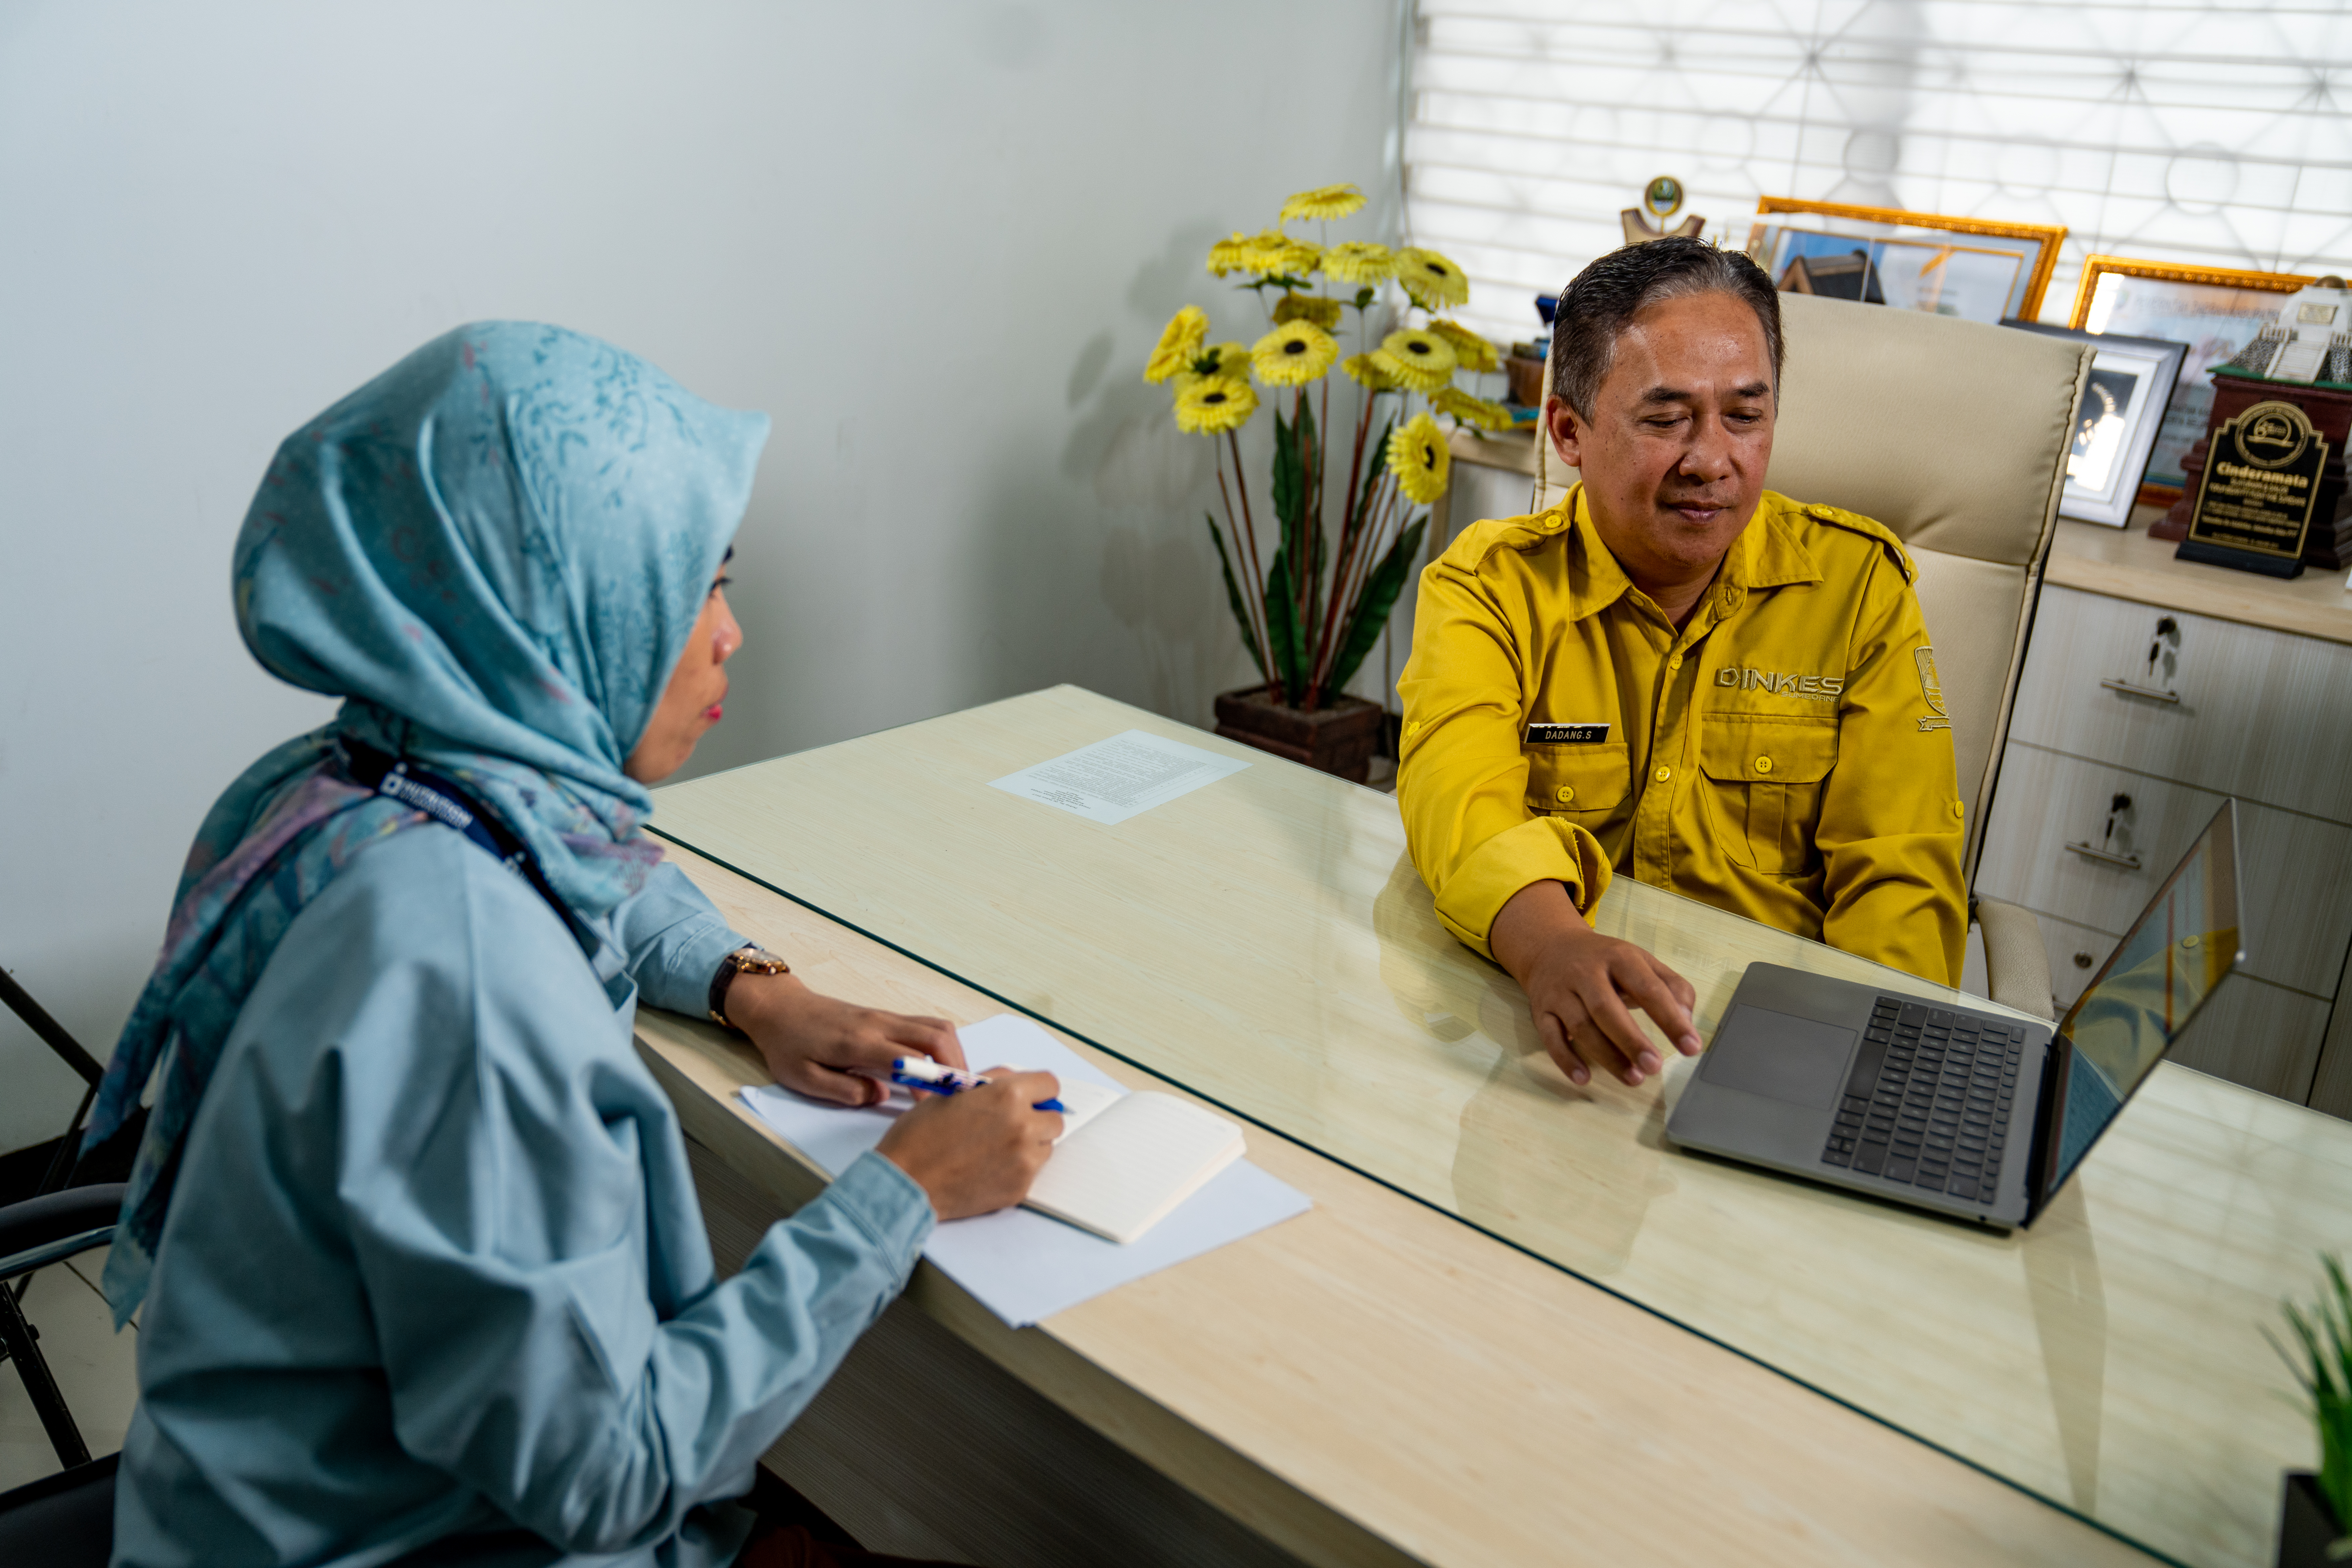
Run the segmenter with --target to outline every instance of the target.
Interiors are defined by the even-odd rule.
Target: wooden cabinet
[[[2070,1005],[2224,797],[2239,801],[2247,962],[2184,1035],[2174,1054],[2184,1064],[2341,1115],[2352,1115],[2352,1000],[2344,984],[2352,937],[2352,605],[2332,575],[2277,585],[2169,562],[2169,545],[2063,522],[2032,631],[1976,878],[1977,890],[2033,910],[2042,929],[2058,1006]]]
[[[2026,671],[2013,707],[2010,738],[2335,822],[2352,822],[2352,647],[2053,585],[2045,589],[2032,630]]]

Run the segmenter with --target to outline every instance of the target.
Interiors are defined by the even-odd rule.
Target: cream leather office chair
[[[1963,870],[1972,882],[2063,479],[2071,425],[2091,355],[2087,347],[2063,339],[1877,306],[1784,293],[1785,369],[1769,487],[1801,501],[1831,503],[1879,520],[1902,538],[1918,567],[1916,589],[1933,640],[1968,814]],[[1996,1001],[2048,1017],[2053,1011],[2047,955],[2032,913],[2013,905],[1979,899],[1974,912],[1983,933],[1990,991]],[[1549,507],[1576,479],[1538,437],[1536,508]]]

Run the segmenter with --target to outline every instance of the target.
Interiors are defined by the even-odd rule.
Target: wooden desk
[[[2307,1462],[2308,1429],[2274,1392],[2287,1382],[2258,1335],[2281,1293],[2307,1291],[2315,1249],[2352,1239],[2352,1129],[2190,1072],[2165,1068],[2033,1235],[2010,1240],[1666,1151],[1657,1134],[1682,1070],[1640,1089],[1571,1089],[1541,1057],[1516,986],[1444,936],[1408,862],[1391,801],[1066,687],[661,791],[660,826],[703,851],[1299,1141],[1253,1132],[1253,1154],[1318,1201],[1308,1217],[1011,1335],[928,1276],[920,1304],[1081,1419],[1302,1558],[1356,1562],[1374,1538],[1423,1561],[2102,1562],[2137,1555],[2074,1520],[1621,1299],[1629,1297],[2200,1565],[2264,1561],[2282,1468]],[[1132,726],[1251,758],[1247,771],[1109,829],[986,788],[986,781]],[[1708,1029],[1746,963],[1761,957],[1948,996],[1917,981],[1626,882],[1601,907],[1605,926],[1654,946],[1695,982]],[[772,896],[735,905],[740,927],[796,955],[822,942],[830,989],[971,1021],[997,1005]],[[782,1166],[769,1139],[719,1097],[757,1069],[695,1028],[650,1016],[643,1032],[697,1136],[740,1171]],[[726,903],[757,896],[701,868]]]

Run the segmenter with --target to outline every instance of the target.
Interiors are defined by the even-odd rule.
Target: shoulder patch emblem
[[[1914,658],[1925,701],[1930,713],[1918,719],[1918,727],[1921,731],[1949,729],[1950,722],[1935,661],[1932,646],[1922,646],[1915,650]]]

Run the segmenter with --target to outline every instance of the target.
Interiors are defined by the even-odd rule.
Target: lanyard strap
[[[509,870],[523,878],[557,914],[588,959],[616,1008],[627,994],[631,984],[622,973],[618,951],[590,928],[551,888],[528,844],[453,778],[404,758],[394,758],[345,734],[336,737],[343,772],[353,783],[423,813],[452,827]]]

